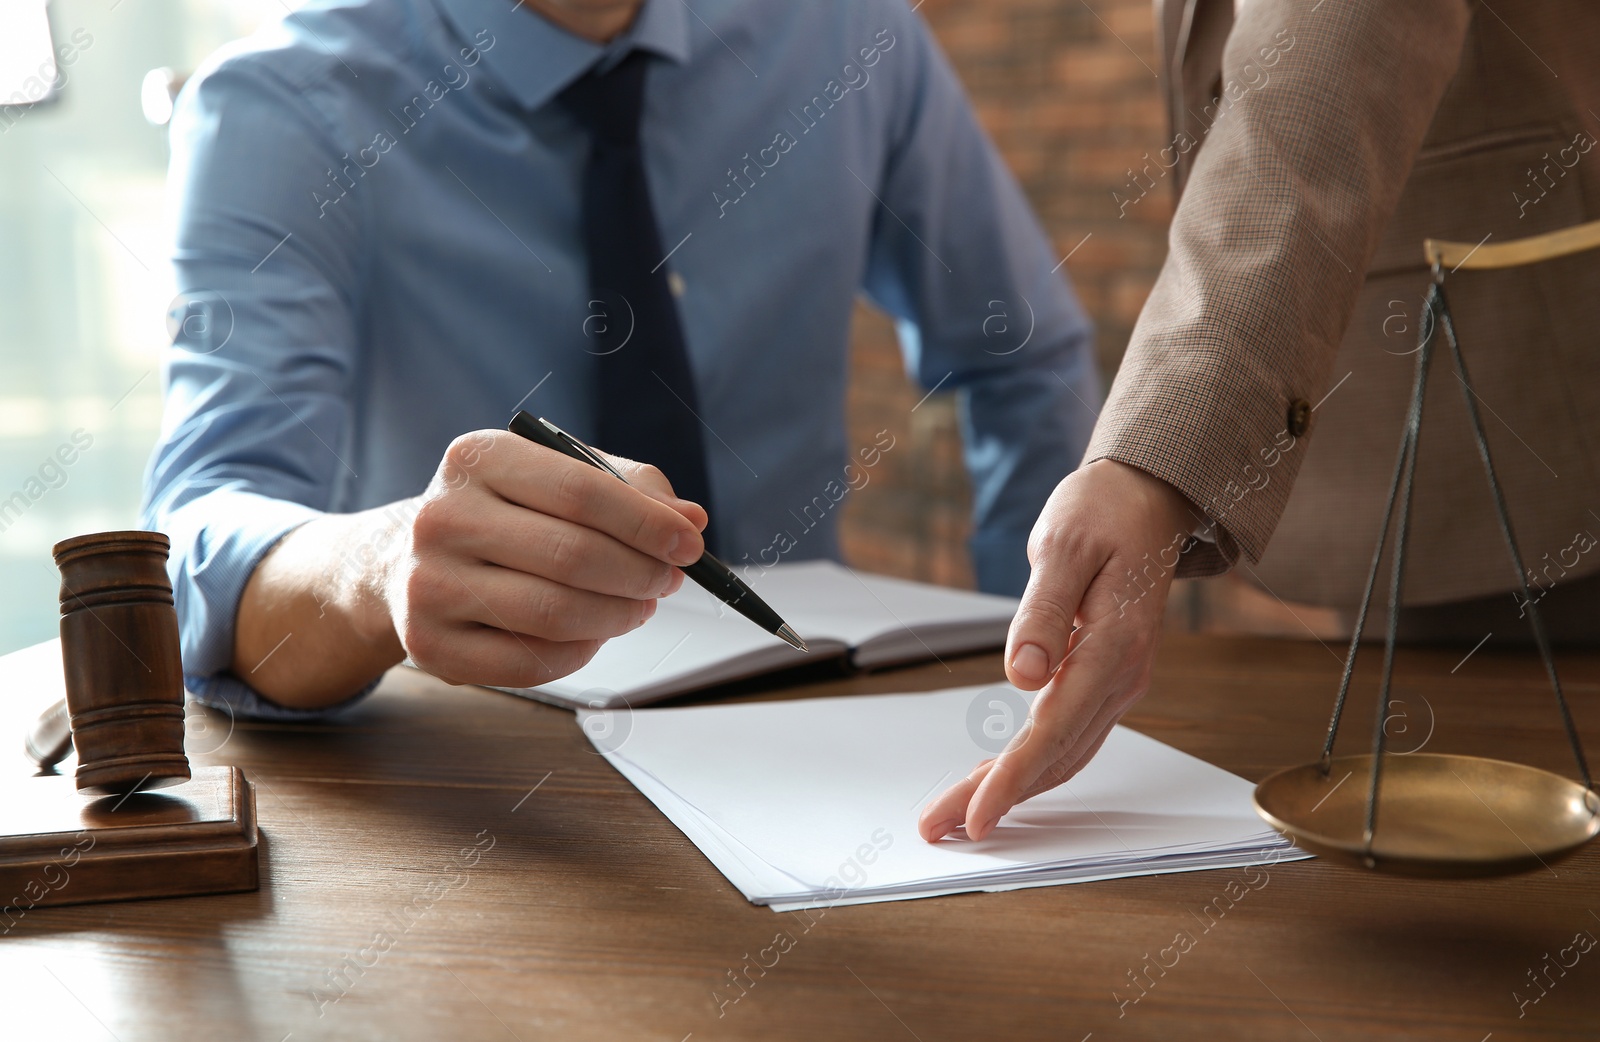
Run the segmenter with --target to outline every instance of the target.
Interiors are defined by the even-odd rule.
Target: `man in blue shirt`
[[[706,515],[650,467],[630,468],[644,493],[500,430],[516,407],[545,415],[595,445],[608,390],[596,334],[624,321],[621,303],[595,297],[584,217],[594,136],[562,95],[589,74],[644,64],[638,139],[661,258],[649,275],[665,279],[693,386],[660,391],[702,443],[715,552],[733,564],[837,556],[835,514],[806,507],[850,484],[868,447],[848,444],[844,420],[850,309],[861,292],[897,318],[908,367],[925,388],[959,391],[975,499],[974,563],[983,588],[1018,593],[1027,579],[1026,537],[1053,487],[1083,454],[1099,393],[1086,322],[1019,190],[981,131],[949,65],[903,0],[523,0],[354,0],[311,4],[276,28],[217,55],[183,93],[172,128],[178,302],[163,431],[148,477],[144,522],[173,536],[172,566],[188,682],[200,697],[267,714],[319,709],[353,696],[403,656],[451,681],[528,687],[577,669],[608,638],[641,624],[701,551]]]

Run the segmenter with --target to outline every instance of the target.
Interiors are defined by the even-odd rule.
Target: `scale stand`
[[[1253,801],[1260,816],[1304,849],[1337,862],[1391,874],[1439,878],[1493,877],[1541,868],[1574,853],[1600,833],[1600,805],[1578,733],[1561,687],[1547,633],[1531,592],[1444,292],[1445,264],[1478,269],[1499,268],[1545,260],[1600,246],[1600,221],[1492,247],[1427,240],[1424,251],[1434,270],[1427,301],[1431,321],[1420,330],[1414,387],[1384,517],[1320,761],[1276,772],[1257,787]],[[1500,525],[1583,784],[1522,764],[1474,756],[1414,753],[1385,757],[1385,708],[1389,701],[1407,538],[1425,391],[1434,342],[1441,325],[1447,338]],[[1336,758],[1332,755],[1397,498],[1400,506],[1390,583],[1386,639],[1372,754]],[[1369,779],[1364,799],[1358,787],[1342,787],[1352,775],[1364,775]],[[1383,791],[1383,830],[1379,829],[1380,787]]]

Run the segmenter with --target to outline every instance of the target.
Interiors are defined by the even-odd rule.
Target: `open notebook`
[[[801,635],[812,651],[805,655],[764,631],[691,582],[661,601],[656,615],[639,629],[609,641],[588,665],[564,678],[537,688],[504,690],[573,708],[605,708],[642,704],[717,684],[843,655],[857,668],[875,668],[1002,646],[1018,602],[1014,599],[861,573],[827,560],[778,565],[758,574],[753,568],[741,577]]]

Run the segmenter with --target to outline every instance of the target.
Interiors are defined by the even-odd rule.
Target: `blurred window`
[[[174,295],[164,239],[163,194],[167,156],[166,130],[146,119],[146,77],[154,69],[193,70],[213,49],[287,13],[281,0],[55,0],[0,0],[0,654],[56,635],[57,576],[49,552],[54,541],[76,534],[135,526],[143,471],[160,424],[159,354],[168,340],[166,311]]]

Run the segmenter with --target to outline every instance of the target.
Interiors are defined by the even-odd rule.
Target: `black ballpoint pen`
[[[772,633],[802,652],[810,650],[797,633],[727,566],[707,551],[694,563],[681,569],[686,575],[713,595],[768,632]],[[627,483],[627,479],[596,451],[547,420],[519,410],[507,426],[509,431],[534,442],[595,467]]]

